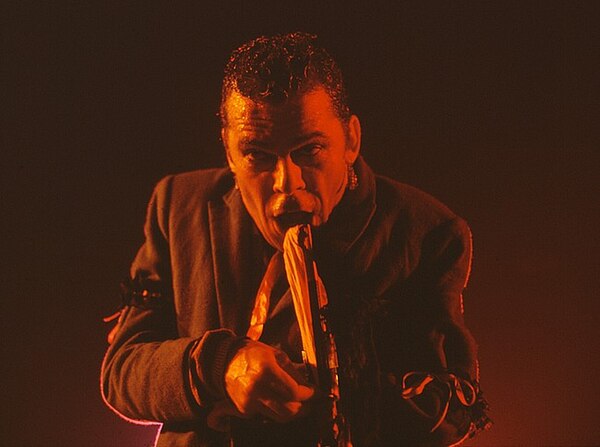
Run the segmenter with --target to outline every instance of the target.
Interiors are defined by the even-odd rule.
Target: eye
[[[323,148],[320,144],[310,144],[303,147],[294,151],[295,156],[306,157],[314,157],[318,155]]]
[[[268,164],[274,162],[276,157],[272,154],[263,150],[257,149],[250,149],[244,152],[244,156],[251,164],[256,165],[263,165]]]
[[[294,162],[300,165],[310,166],[314,165],[319,162],[321,151],[325,148],[321,144],[315,143],[311,143],[297,149],[292,152],[291,155]]]

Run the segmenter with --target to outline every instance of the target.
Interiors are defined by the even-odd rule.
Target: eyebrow
[[[320,131],[314,131],[309,134],[305,135],[301,135],[298,137],[294,139],[294,145],[297,145],[310,140],[315,139],[321,138],[323,139],[327,139],[326,135]]]
[[[305,142],[315,139],[327,139],[327,136],[323,132],[319,131],[315,131],[305,135],[301,135],[293,139],[293,146],[298,146]],[[250,137],[243,137],[239,141],[240,145],[249,146],[254,146],[263,149],[268,149],[268,144],[263,141]]]
[[[249,146],[255,146],[257,147],[266,149],[268,145],[264,142],[253,138],[243,137],[239,140],[240,145]]]

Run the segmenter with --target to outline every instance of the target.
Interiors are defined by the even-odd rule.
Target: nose
[[[273,188],[274,192],[285,194],[290,194],[297,190],[305,189],[305,184],[302,175],[302,168],[296,164],[288,154],[288,156],[279,158],[276,164],[274,172],[274,181]]]

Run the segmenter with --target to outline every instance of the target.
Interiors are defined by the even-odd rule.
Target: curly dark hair
[[[222,88],[220,115],[223,127],[226,127],[227,121],[225,103],[230,94],[235,91],[252,100],[279,103],[298,93],[305,93],[322,85],[331,98],[335,113],[342,122],[347,123],[351,115],[347,100],[347,96],[341,72],[337,64],[327,51],[316,43],[317,36],[302,31],[270,37],[261,36],[242,45],[232,53],[226,66]]]

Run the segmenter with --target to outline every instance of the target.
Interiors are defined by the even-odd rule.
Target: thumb
[[[309,383],[307,373],[306,366],[301,363],[293,363],[286,354],[280,351],[275,353],[277,362],[282,369],[289,375],[295,383],[293,399],[300,402],[312,398],[315,393],[315,388]]]
[[[315,388],[311,386],[308,386],[299,384],[297,388],[296,396],[298,401],[300,402],[305,401],[310,399],[314,396],[315,392]]]

